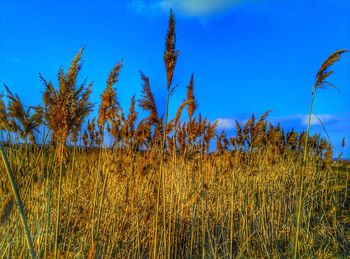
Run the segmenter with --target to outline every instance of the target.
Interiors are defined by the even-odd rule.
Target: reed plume
[[[244,138],[244,134],[242,129],[238,121],[236,119],[235,123],[236,129],[236,142],[239,147],[243,146],[244,144],[245,139]]]
[[[184,108],[190,104],[191,102],[187,100],[184,100],[180,105],[177,110],[174,121],[174,128],[176,129],[178,124],[179,124],[180,119]]]
[[[207,123],[208,121],[208,119],[206,118],[203,119],[201,114],[199,114],[198,125],[198,136],[201,137],[202,137],[205,132]]]
[[[138,124],[135,133],[135,141],[138,147],[142,147],[143,145],[147,145],[146,146],[150,144],[152,138],[151,133],[151,129],[149,126],[148,120],[144,118]]]
[[[40,74],[40,77],[46,87],[43,95],[44,107],[44,117],[49,127],[52,131],[52,135],[54,139],[61,144],[65,145],[67,139],[70,134],[79,130],[84,119],[92,109],[93,105],[89,100],[92,83],[85,87],[86,81],[84,81],[81,85],[77,86],[77,79],[81,66],[81,58],[84,50],[82,47],[74,58],[67,73],[64,72],[63,68],[59,69],[58,78],[59,85],[56,90],[51,81],[46,81]]]
[[[190,120],[192,119],[193,115],[196,110],[198,106],[198,104],[195,98],[194,93],[194,74],[192,74],[191,77],[190,81],[187,87],[187,101],[189,102],[187,107],[188,115]]]
[[[13,94],[5,84],[4,87],[7,93],[8,103],[7,111],[8,109],[8,114],[6,114],[5,106],[2,107],[4,113],[3,116],[4,126],[9,127],[6,124],[6,115],[8,115],[10,119],[10,128],[16,133],[18,133],[21,138],[26,142],[29,140],[30,142],[35,143],[35,133],[38,129],[42,122],[42,109],[39,105],[39,108],[29,107],[25,109],[23,104],[17,94]]]
[[[279,144],[281,140],[281,136],[279,126],[278,124],[275,128],[270,122],[269,128],[267,133],[268,139],[268,143],[270,143],[270,145],[274,147],[279,145]]]
[[[224,130],[218,135],[217,136],[216,147],[216,151],[219,155],[223,154],[223,152],[227,150],[229,143],[226,136],[226,132]]]
[[[162,115],[159,119],[154,126],[154,132],[153,136],[152,145],[154,147],[160,147],[164,148],[163,137],[166,133],[166,126],[163,121],[164,119],[164,115]]]
[[[139,100],[139,104],[142,109],[149,112],[148,121],[149,125],[155,125],[159,123],[158,111],[157,108],[153,94],[151,90],[149,79],[146,75],[141,72],[140,71],[141,78],[143,82],[142,98]]]
[[[204,144],[205,146],[205,150],[207,154],[209,151],[210,145],[210,141],[215,137],[215,133],[218,123],[218,121],[213,122],[215,123],[210,123],[210,121],[208,121],[206,127],[205,126],[205,131],[203,137]]]
[[[314,86],[314,91],[318,88],[323,88],[327,86],[336,87],[331,83],[325,80],[334,73],[334,71],[329,69],[334,63],[340,60],[342,54],[349,51],[345,50],[338,50],[333,53],[324,61],[316,75],[316,80]]]
[[[8,132],[10,132],[12,131],[10,121],[9,115],[8,114],[6,105],[4,101],[4,96],[1,92],[0,97],[0,130],[4,130]]]
[[[96,118],[93,118],[91,121],[89,120],[88,119],[87,128],[89,136],[90,143],[90,147],[94,145],[98,145],[100,142],[100,136],[99,131],[95,128],[97,128],[96,123]]]
[[[174,71],[179,53],[175,46],[176,42],[175,25],[175,21],[174,14],[172,10],[170,10],[170,13],[168,27],[168,32],[167,32],[164,55],[164,61],[166,69],[167,81],[167,88],[169,92],[171,90],[170,89],[173,77]]]
[[[186,131],[187,126],[186,122],[184,122],[179,126],[179,130],[177,136],[177,141],[179,145],[180,152],[183,152],[185,150],[187,141],[187,135]]]
[[[252,139],[252,148],[265,146],[265,145],[267,142],[267,138],[268,138],[266,129],[267,125],[266,119],[270,112],[271,111],[268,111],[264,112],[255,125],[253,125]]]
[[[323,165],[327,167],[330,167],[332,161],[334,156],[333,157],[333,152],[332,148],[330,144],[329,143],[326,147],[324,155],[324,158]]]
[[[98,113],[98,124],[99,128],[103,133],[104,126],[107,121],[112,122],[112,120],[118,120],[120,116],[121,108],[119,103],[117,99],[117,95],[116,88],[112,87],[118,82],[119,78],[119,74],[121,69],[123,65],[122,61],[118,62],[111,71],[107,80],[107,85],[104,91],[101,95],[101,101]]]
[[[138,114],[136,111],[136,107],[135,95],[133,95],[131,99],[131,101],[128,115],[126,120],[123,126],[122,130],[122,134],[124,138],[128,140],[128,141],[130,145],[135,134],[135,124]]]

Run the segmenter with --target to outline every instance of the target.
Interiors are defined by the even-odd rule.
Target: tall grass
[[[68,136],[72,134],[75,135],[80,129],[84,118],[88,115],[92,108],[92,103],[89,102],[89,96],[91,92],[91,84],[85,87],[85,82],[79,86],[77,86],[77,79],[81,66],[81,58],[84,49],[82,48],[75,56],[66,74],[62,67],[59,71],[58,76],[59,87],[55,89],[51,81],[47,82],[41,75],[41,78],[45,86],[45,91],[43,95],[44,107],[44,118],[52,131],[53,141],[58,142],[56,150],[59,163],[57,209],[55,231],[55,249],[54,257],[57,258],[59,250],[58,245],[58,238],[60,227],[61,192],[63,168],[63,164],[67,158],[66,153],[66,143]]]
[[[292,157],[275,159],[274,163],[269,162],[270,154],[263,155],[250,166],[241,163],[236,156],[226,152],[220,155],[203,156],[203,160],[195,159],[185,160],[184,170],[180,171],[182,159],[175,164],[171,161],[165,161],[164,165],[172,175],[167,174],[165,178],[166,208],[172,208],[166,211],[167,230],[171,229],[171,233],[167,235],[167,254],[161,250],[156,253],[162,257],[201,257],[203,253],[207,257],[293,257],[293,244],[295,233],[295,222],[299,195],[300,171],[303,165]],[[99,256],[110,257],[145,257],[153,255],[154,235],[155,208],[157,200],[158,166],[140,153],[133,158],[124,154],[124,163],[118,164],[122,151],[106,151],[104,164],[109,171],[109,179],[106,185],[99,230]],[[336,184],[337,175],[330,168],[322,170],[319,161],[309,162],[304,175],[304,210],[312,209],[309,234],[307,231],[308,218],[301,216],[298,255],[302,257],[331,257],[348,255],[349,243],[347,239],[346,224],[349,219],[348,209],[341,207],[344,201],[349,202],[349,197],[340,196],[344,191],[345,179]],[[77,154],[77,167],[73,179],[75,187],[71,194],[66,191],[61,192],[61,202],[60,219],[70,218],[69,224],[61,226],[58,237],[60,250],[59,256],[72,256],[85,257],[95,249],[91,244],[91,224],[97,224],[90,216],[93,205],[95,174],[98,162],[98,151],[79,152]],[[21,175],[21,159],[22,151],[12,146],[10,158],[13,162],[13,168],[19,181],[19,187],[22,191],[27,212],[29,226],[33,234],[35,248],[40,257],[46,248],[48,258],[55,249],[50,240],[54,240],[55,234],[54,229],[55,221],[50,222],[47,234],[43,230],[45,225],[46,195],[44,190],[46,174],[42,164],[35,165],[36,156],[40,155],[51,163],[48,154],[30,153],[28,174]],[[7,220],[0,227],[0,250],[6,252],[12,257],[17,257],[22,253],[24,245],[23,235],[15,213],[11,213]],[[58,186],[52,184],[51,212],[57,211]],[[134,171],[133,183],[127,200],[125,192],[129,184],[128,176]],[[62,176],[62,190],[66,190],[71,183],[68,177]],[[158,233],[164,233],[163,222],[158,222]],[[158,240],[158,247],[164,247],[164,237]],[[65,233],[67,242],[63,243],[63,233]],[[192,184],[193,172],[195,177],[195,185]],[[45,247],[45,234],[49,236]],[[33,182],[33,187],[27,186],[28,182]],[[203,167],[201,174],[199,164]],[[38,180],[32,178],[37,174]],[[159,201],[163,207],[163,199]]]
[[[92,84],[78,84],[83,48],[78,52],[67,71],[59,70],[57,87],[40,75],[45,87],[43,96],[44,106],[26,110],[19,97],[6,88],[7,105],[2,94],[0,100],[0,129],[8,153],[2,152],[5,164],[0,164],[0,171],[7,171],[10,178],[0,173],[0,257],[35,257],[34,250],[39,258],[130,258],[172,258],[297,257],[348,257],[350,249],[349,215],[350,207],[348,180],[349,169],[341,161],[333,162],[331,143],[319,135],[311,135],[309,131],[313,105],[316,90],[330,84],[326,79],[334,72],[328,70],[345,51],[341,50],[331,55],[321,66],[313,89],[306,132],[286,131],[268,121],[269,111],[258,117],[254,115],[244,123],[236,122],[236,133],[230,136],[225,132],[217,132],[217,124],[197,112],[198,103],[195,97],[195,82],[193,73],[187,87],[186,97],[178,108],[174,119],[168,116],[171,95],[174,91],[173,77],[179,52],[175,48],[175,17],[170,12],[164,55],[167,96],[164,115],[160,114],[151,88],[150,78],[141,72],[142,91],[140,100],[132,97],[128,114],[124,115],[117,98],[116,85],[123,62],[117,63],[111,71],[99,107],[98,117],[89,119],[85,129],[82,124],[93,108],[90,98]],[[12,212],[12,194],[10,190],[15,194],[25,232],[17,219],[18,215]],[[147,113],[146,118],[138,118],[137,105]],[[44,128],[40,145],[38,139],[40,128]],[[210,149],[215,140],[216,150]],[[19,191],[24,202],[21,206]],[[187,116],[182,115],[187,108]]]

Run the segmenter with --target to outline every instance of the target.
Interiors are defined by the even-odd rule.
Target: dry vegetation
[[[194,75],[191,76],[187,89],[187,95],[173,119],[168,119],[168,108],[173,91],[172,80],[179,52],[175,49],[175,19],[171,12],[164,55],[167,78],[166,82],[167,98],[165,115],[159,115],[148,77],[141,72],[142,97],[138,102],[140,108],[149,113],[147,118],[138,118],[137,103],[133,95],[127,117],[118,103],[116,86],[123,65],[120,61],[111,71],[99,106],[98,117],[89,121],[85,130],[83,124],[93,107],[89,99],[92,85],[85,82],[78,84],[77,79],[81,66],[82,48],[75,57],[68,71],[59,70],[57,87],[40,75],[44,85],[43,106],[26,108],[18,97],[6,87],[7,103],[2,95],[0,101],[0,128],[6,151],[3,155],[4,161],[9,161],[10,167],[0,166],[0,258],[29,257],[31,243],[38,258],[97,258],[151,257],[155,258],[240,257],[346,257],[350,256],[350,202],[348,182],[349,166],[340,159],[334,163],[331,144],[319,135],[309,136],[309,127],[305,132],[285,131],[278,125],[268,123],[268,111],[258,118],[253,115],[245,124],[236,123],[236,135],[228,137],[225,132],[217,134],[216,124],[198,114],[194,90]],[[331,84],[326,80],[332,73],[330,68],[345,51],[334,52],[324,63],[317,74],[310,107],[310,116],[316,90]],[[18,189],[25,209],[15,210]],[[216,141],[216,150],[211,152],[210,143]],[[14,186],[9,186],[12,173],[15,177]],[[187,121],[181,114],[187,110]],[[27,223],[30,234],[23,229]]]

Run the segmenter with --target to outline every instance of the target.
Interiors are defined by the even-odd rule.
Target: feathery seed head
[[[79,86],[76,86],[78,74],[81,68],[81,58],[84,49],[82,48],[75,56],[66,74],[62,68],[59,70],[58,77],[59,85],[56,90],[51,82],[46,81],[40,74],[39,76],[45,86],[45,90],[43,94],[44,108],[44,116],[46,121],[52,132],[54,141],[57,141],[64,144],[71,133],[77,134],[78,130],[79,130],[84,119],[92,109],[93,105],[89,100],[91,92],[91,87],[92,83],[85,87],[85,82]]]
[[[318,88],[322,88],[326,85],[334,87],[330,82],[325,81],[328,77],[334,73],[334,71],[329,71],[329,68],[335,63],[340,60],[342,54],[348,51],[346,50],[337,50],[328,57],[321,66],[319,70],[316,75],[316,80],[314,88],[316,89]]]
[[[191,77],[189,84],[187,87],[187,100],[189,101],[188,106],[188,115],[190,119],[191,120],[196,109],[197,109],[198,105],[198,104],[195,99],[194,92],[194,74],[192,74]]]
[[[172,10],[170,10],[169,22],[168,26],[168,30],[166,38],[166,46],[164,54],[164,61],[166,69],[167,79],[167,90],[170,91],[170,87],[172,82],[173,75],[176,64],[177,58],[179,54],[179,51],[175,49],[177,48],[175,46],[176,42],[175,25],[175,21],[174,14]]]
[[[115,88],[113,87],[118,80],[120,70],[122,67],[122,63],[121,61],[117,64],[116,64],[110,73],[107,81],[107,85],[104,91],[101,95],[101,101],[99,109],[98,121],[98,125],[101,131],[103,131],[104,126],[106,122],[114,120],[118,117],[121,110],[121,108],[117,99],[117,93]]]
[[[151,90],[149,79],[147,76],[146,76],[141,72],[140,71],[141,78],[143,82],[142,98],[139,100],[139,104],[142,109],[150,112],[150,114],[148,118],[148,121],[150,125],[154,125],[158,124],[159,120],[157,108],[153,94]]]

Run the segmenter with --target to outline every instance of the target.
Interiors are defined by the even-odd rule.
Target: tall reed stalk
[[[61,199],[62,175],[63,161],[64,143],[61,143],[60,146],[60,151],[59,151],[61,155],[60,159],[59,172],[58,186],[57,205],[57,210],[55,226],[55,237],[54,254],[54,258],[57,259],[58,255],[58,239],[60,224],[60,217]]]
[[[166,216],[165,197],[166,199],[165,190],[165,180],[163,164],[165,151],[164,151],[166,140],[166,129],[168,122],[168,115],[170,99],[171,94],[174,92],[174,88],[171,87],[172,83],[173,76],[179,51],[175,47],[176,40],[175,27],[175,21],[174,14],[172,10],[170,10],[170,13],[168,26],[168,30],[166,38],[166,46],[164,54],[164,61],[166,70],[167,80],[167,96],[166,101],[165,114],[163,126],[163,134],[161,148],[161,158],[159,171],[160,173],[160,177],[157,192],[156,216],[155,221],[155,234],[154,241],[153,258],[156,258],[157,252],[158,219],[159,209],[160,187],[162,182],[163,198],[163,218],[164,230],[163,234],[164,240],[163,239],[165,252],[166,255],[166,246],[167,242],[166,238],[167,236],[166,221]]]
[[[337,50],[327,58],[321,66],[316,76],[316,81],[314,85],[312,90],[311,97],[309,112],[307,122],[307,127],[304,146],[303,159],[303,168],[301,174],[301,179],[299,197],[297,212],[296,227],[295,241],[294,248],[294,258],[297,258],[299,243],[300,222],[303,203],[304,180],[306,168],[307,160],[308,142],[311,122],[311,118],[313,110],[314,100],[317,89],[321,89],[329,86],[335,88],[333,84],[325,80],[335,72],[333,71],[327,71],[331,66],[340,59],[342,54],[346,52],[346,50]]]

